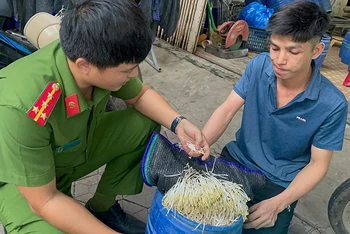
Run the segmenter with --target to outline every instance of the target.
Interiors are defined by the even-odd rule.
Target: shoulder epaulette
[[[45,125],[57,102],[62,92],[59,83],[55,82],[50,82],[43,91],[34,104],[29,110],[27,114],[30,118],[31,118],[41,126]]]

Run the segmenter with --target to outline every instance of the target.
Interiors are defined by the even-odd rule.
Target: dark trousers
[[[268,228],[262,228],[258,230],[254,229],[244,229],[242,234],[287,234],[289,226],[293,216],[295,207],[296,207],[297,201],[290,205],[290,211],[286,209],[280,213],[279,213],[274,227]],[[285,188],[279,185],[273,183],[266,178],[264,187],[258,190],[253,190],[254,197],[253,200],[248,203],[249,208],[250,207],[260,202],[271,198],[283,192]],[[226,147],[224,147],[221,153],[220,158],[224,160],[236,162],[234,163],[241,165],[238,161],[233,158]]]
[[[275,224],[274,227],[268,228],[262,228],[258,230],[254,229],[245,229],[243,230],[243,234],[286,234],[288,233],[288,229],[293,216],[295,207],[296,207],[297,201],[290,205],[290,212],[287,208],[280,213],[279,213]],[[285,190],[286,189],[281,186],[277,185],[266,179],[266,181],[264,187],[258,191],[254,191],[254,199],[248,203],[249,207],[262,201],[273,197],[279,194]]]

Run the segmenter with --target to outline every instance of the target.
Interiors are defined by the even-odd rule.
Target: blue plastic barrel
[[[325,59],[328,52],[329,47],[330,45],[331,37],[327,36],[328,35],[323,35],[321,41],[322,42],[325,44],[324,50],[323,51],[319,57],[315,59],[315,63],[316,67],[321,67]]]
[[[278,11],[280,7],[281,7],[290,3],[294,1],[292,0],[268,0],[266,1],[266,5],[269,9],[270,8],[274,9],[274,12]]]
[[[162,202],[163,194],[157,190],[151,205],[148,217],[147,225],[146,230],[146,234],[183,234],[194,233],[203,234],[203,226],[201,225],[195,230],[194,230],[198,225],[198,223],[193,222],[179,214],[172,211],[167,214],[167,209],[163,207]],[[235,223],[230,226],[222,226],[218,227],[214,226],[205,226],[204,233],[209,234],[241,234],[243,229],[243,220],[242,215]]]
[[[350,66],[350,29],[346,34],[343,41],[340,49],[339,56],[341,58],[341,62],[345,63],[343,64],[349,64]]]
[[[268,8],[272,8],[276,11],[275,12],[281,7],[290,3],[294,1],[295,0],[266,0],[266,5]],[[308,1],[316,3],[317,5],[328,13],[331,13],[332,11],[332,6],[330,0],[308,0]]]

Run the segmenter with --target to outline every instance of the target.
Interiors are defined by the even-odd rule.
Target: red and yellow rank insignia
[[[66,109],[68,117],[74,116],[75,115],[79,113],[80,113],[80,109],[78,99],[77,94],[73,94],[73,95],[66,97],[65,100]]]
[[[32,107],[28,112],[27,115],[31,118],[41,126],[45,125],[57,102],[62,92],[59,83],[55,82],[50,82],[46,87]]]

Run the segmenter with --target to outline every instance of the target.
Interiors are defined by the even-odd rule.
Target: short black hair
[[[274,14],[271,17],[268,24],[267,31],[273,34],[284,36],[291,36],[292,40],[295,42],[305,43],[316,38],[321,39],[322,35],[324,35],[329,23],[329,17],[325,11],[320,8],[317,4],[305,0],[303,1],[296,1],[288,4],[282,7]]]
[[[63,51],[69,60],[75,61],[79,58],[83,58],[100,69],[115,67],[123,63],[134,64],[139,64],[145,59],[151,49],[152,39],[149,26],[141,10],[134,0],[73,0],[72,8],[67,11],[62,19],[60,31],[60,40]]]

